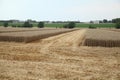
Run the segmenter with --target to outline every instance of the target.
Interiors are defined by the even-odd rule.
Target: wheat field
[[[28,43],[8,42],[1,41],[0,44],[0,80],[120,80],[120,48],[118,47],[100,47],[82,46],[82,42],[84,41],[85,37],[86,34],[88,30],[86,29],[79,29],[81,30],[77,30],[53,36]]]
[[[119,36],[120,33],[115,31],[105,30],[101,29],[103,30],[97,29],[90,29],[88,30],[87,31],[85,37],[84,44],[82,45],[91,46],[96,46],[109,47],[120,47],[120,34]]]
[[[0,34],[0,41],[8,41],[21,42],[25,42],[25,43],[33,41],[44,38],[55,35],[62,33],[69,32],[74,30],[76,29],[34,29],[36,30],[32,29],[22,28],[19,29],[18,27],[18,29],[12,28],[11,31],[9,27],[8,30],[5,31],[5,29],[0,30],[0,31],[4,31],[1,33]],[[15,29],[16,31],[17,32],[14,31]]]
[[[48,30],[55,30],[55,28],[39,28],[35,27],[31,28],[18,28],[8,27],[4,28],[6,27],[0,27],[0,33],[5,33],[16,32],[20,32],[31,31],[35,31]]]

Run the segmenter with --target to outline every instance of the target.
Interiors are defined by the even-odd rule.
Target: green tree
[[[69,28],[68,25],[69,24],[67,24],[62,27],[64,28]]]
[[[76,26],[75,22],[69,22],[68,27],[69,28],[74,28]]]
[[[112,19],[112,22],[117,24],[115,26],[116,29],[120,29],[120,18],[115,18],[117,19]]]
[[[8,27],[8,22],[4,22],[4,27]]]
[[[23,27],[29,28],[33,27],[32,23],[31,25],[27,20],[23,25]]]
[[[39,22],[38,25],[39,28],[43,28],[44,26],[44,22]]]
[[[95,23],[92,21],[90,21],[90,23]]]
[[[118,24],[117,22],[115,27],[118,29],[120,29],[120,22],[118,22]]]
[[[103,23],[107,23],[108,21],[109,20],[105,19],[104,18]]]
[[[120,18],[115,18],[117,19],[112,19],[112,23],[119,23],[120,22]]]

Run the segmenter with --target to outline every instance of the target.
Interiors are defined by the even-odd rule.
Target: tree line
[[[33,26],[33,24],[28,21],[26,21],[22,24],[24,25],[20,25],[18,26],[14,24],[13,23],[12,27],[21,27],[28,28],[32,28]],[[37,27],[42,28],[44,27],[44,22],[39,22],[37,26]],[[8,22],[4,22],[3,25],[4,27],[8,27],[9,25],[9,23]]]
[[[31,28],[33,27],[33,24],[28,21],[25,21],[23,25],[15,26],[17,25],[12,25],[12,27],[18,27]],[[69,22],[69,23],[63,26],[63,28],[74,28],[76,26],[75,22]],[[39,28],[44,28],[45,27],[44,23],[45,24],[44,22],[39,22],[37,26]],[[6,27],[10,26],[9,25],[9,23],[8,22],[4,22],[3,26]]]
[[[108,19],[102,19],[104,20],[99,22],[101,23],[110,23],[108,22],[115,23],[116,24],[115,28],[120,29],[120,18],[114,18],[116,19],[112,19],[111,21],[106,20]],[[28,20],[26,21],[21,25],[18,26],[14,24],[13,23],[12,27],[22,27],[29,28],[33,27],[33,24],[30,22],[36,23],[36,21]],[[64,25],[63,28],[72,28],[76,27],[76,23],[79,23],[75,21],[68,21],[67,24]],[[4,27],[8,27],[10,22],[11,24],[12,22],[12,20],[8,20],[10,21],[1,21],[0,20],[1,24],[2,22]],[[43,21],[44,22],[40,21],[42,22],[38,22],[37,27],[40,28],[44,28],[45,24],[44,26],[45,22]],[[95,27],[92,27],[90,24],[89,28],[93,28]],[[89,22],[92,23],[92,22],[93,21]],[[59,20],[59,22],[60,22],[60,21]],[[62,22],[62,21],[61,20],[61,22]]]
[[[120,18],[115,18],[117,19],[113,19],[114,23],[116,23],[116,26],[114,26],[118,29],[120,29]]]

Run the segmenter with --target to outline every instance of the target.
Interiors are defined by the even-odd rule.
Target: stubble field
[[[0,42],[0,80],[120,80],[120,47],[110,47],[112,48],[106,47],[89,47],[81,45],[83,44],[82,42],[84,39],[87,29],[81,29],[79,30],[73,31],[61,34],[47,38],[38,40],[33,42],[27,43],[7,42]]]

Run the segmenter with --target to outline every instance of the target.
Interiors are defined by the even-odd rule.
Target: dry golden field
[[[120,47],[92,47],[82,46],[82,41],[84,40],[85,34],[87,30],[85,29],[80,29],[82,30],[78,30],[66,33],[61,34],[47,38],[39,40],[29,43],[6,42],[0,42],[0,80],[120,80]]]
[[[117,31],[119,30],[111,31],[113,30],[108,30],[94,29],[88,29],[86,33],[85,34],[84,45],[91,46],[95,46],[110,47],[120,47],[120,34],[119,36],[120,32]]]
[[[32,28],[2,28],[4,27],[0,28],[0,41],[4,41],[15,42],[25,42],[26,43],[41,39],[45,38],[59,34],[68,32],[76,30],[77,29],[57,29],[53,28],[55,29],[51,28],[52,29],[48,28],[34,28],[36,29]]]
[[[4,33],[17,32],[22,32],[31,31],[35,31],[48,30],[54,30],[56,28],[39,28],[35,27],[31,28],[18,28],[8,27],[4,28],[6,27],[1,27],[0,25],[0,33]]]

